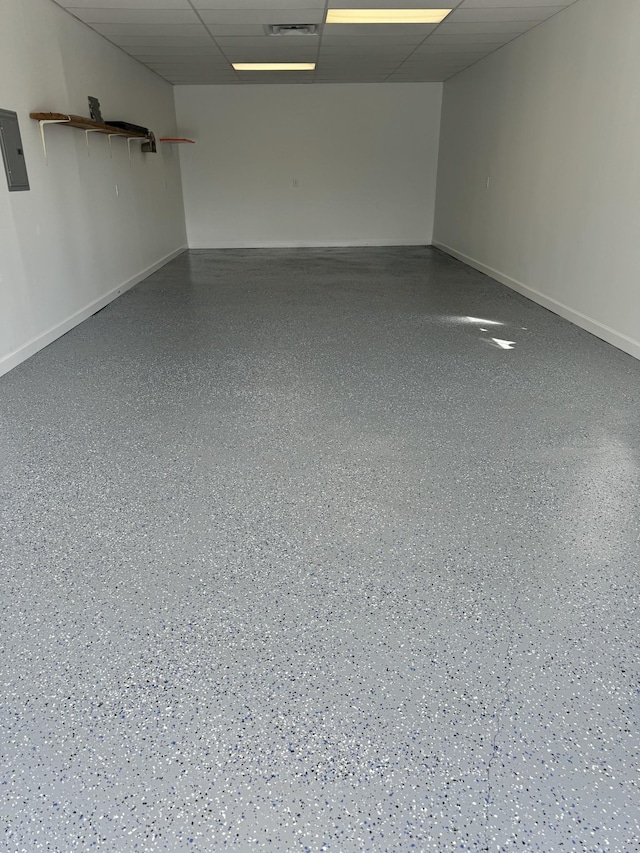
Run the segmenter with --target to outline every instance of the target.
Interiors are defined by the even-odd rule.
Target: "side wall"
[[[18,112],[31,191],[8,193],[4,172],[0,172],[0,374],[10,369],[91,314],[184,247],[186,243],[178,155],[165,145],[158,154],[141,155],[139,143],[133,142],[130,163],[124,139],[113,139],[111,158],[106,136],[90,134],[88,151],[83,131],[51,126],[46,131],[48,164],[44,157],[37,123],[28,117],[31,111],[52,111],[88,115],[87,95],[99,97],[104,118],[126,120],[151,128],[157,136],[176,134],[173,88],[48,0],[0,0],[0,107]]]
[[[197,146],[181,146],[181,158],[189,245],[193,248],[236,247],[429,244],[432,237],[442,84],[264,85],[244,86],[188,86],[176,88],[176,103],[180,132],[197,139]]]
[[[640,99],[637,92],[640,75],[640,4],[637,0],[579,0],[576,4],[445,84],[443,106],[434,244],[635,356],[640,358]]]

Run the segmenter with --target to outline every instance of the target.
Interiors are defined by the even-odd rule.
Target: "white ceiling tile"
[[[453,73],[448,69],[420,69],[422,70],[410,71],[399,70],[388,76],[395,81],[403,81],[407,82],[412,81],[418,82],[426,78],[438,77],[444,74]]]
[[[214,47],[215,48],[207,54],[191,55],[185,56],[177,54],[145,54],[149,63],[176,64],[184,65],[189,64],[193,66],[205,64],[220,64],[228,62],[227,57]]]
[[[454,23],[449,23],[445,22],[438,27],[437,34],[449,34],[453,35],[470,34],[507,34],[511,33],[515,34],[519,34],[536,25],[538,22],[533,21],[529,22],[519,21],[494,21],[496,22]]]
[[[381,77],[372,77],[369,75],[364,76],[360,75],[346,75],[340,78],[318,76],[317,73],[313,82],[317,85],[337,85],[345,83],[361,84],[378,83],[386,82],[388,79],[388,75]]]
[[[436,48],[442,47],[436,44],[432,46],[428,41],[417,47],[414,52],[414,55],[426,55],[433,56],[441,61],[445,61],[453,55],[476,56],[481,56],[496,49],[494,45],[460,43],[456,45],[447,45],[448,48],[455,48],[455,50],[440,51]]]
[[[426,68],[439,68],[462,67],[471,63],[475,59],[456,59],[444,61],[439,61],[436,59],[425,57],[418,59],[414,59],[414,57],[409,57],[401,66],[402,68],[413,69],[421,67]]]
[[[565,8],[575,2],[575,0],[465,0],[459,8],[467,9],[472,8],[508,7],[517,8],[532,7],[557,6]]]
[[[308,8],[312,9],[318,7],[318,0],[192,0],[194,8],[198,10],[205,9],[229,9],[233,10],[246,9],[258,10],[287,9],[299,10]]]
[[[400,69],[392,74],[394,79],[421,79],[437,77],[443,79],[465,69],[462,67],[455,67],[449,68],[435,67],[431,68],[416,69],[416,72],[410,71],[408,72]]]
[[[92,24],[138,24],[143,25],[172,24],[192,24],[202,26],[194,10],[178,9],[145,9],[131,8],[126,9],[112,8],[69,8],[68,10],[82,21]]]
[[[207,79],[230,80],[236,79],[236,73],[230,66],[229,69],[214,69],[206,71],[201,71],[195,70],[191,72],[175,71],[169,69],[162,74],[174,79],[190,79],[194,81],[198,81]]]
[[[490,52],[502,46],[505,42],[462,42],[457,40],[451,43],[442,43],[436,42],[431,38],[418,47],[417,50],[438,54],[445,54],[451,52],[459,52],[465,50],[480,52]]]
[[[236,74],[226,75],[213,74],[201,75],[177,76],[171,74],[161,74],[162,77],[175,84],[191,85],[232,84],[235,82],[239,82]]]
[[[301,84],[311,84],[315,81],[313,72],[300,73],[292,72],[258,72],[253,74],[246,72],[239,72],[240,81],[245,84]]]
[[[392,75],[384,82],[391,84],[400,85],[413,84],[442,82],[449,76],[436,73],[430,73],[417,76],[408,77]]]
[[[234,77],[220,79],[216,77],[208,77],[203,79],[195,78],[174,78],[167,76],[164,78],[174,85],[187,86],[198,86],[223,85],[227,86],[236,84],[240,84],[241,81]]]
[[[387,77],[394,72],[396,67],[384,69],[370,69],[365,67],[357,68],[340,68],[326,67],[318,66],[316,74],[325,78],[330,77],[337,80],[344,78],[355,76],[374,78],[378,79]]]
[[[173,45],[165,46],[150,45],[142,46],[126,46],[124,49],[129,53],[144,61],[146,58],[152,61],[156,57],[173,57],[187,61],[191,59],[195,61],[204,58],[222,56],[221,52],[211,40],[207,45],[183,46],[177,46]]]
[[[433,35],[429,37],[425,44],[432,44],[436,43],[447,44],[462,44],[466,42],[473,43],[490,43],[494,44],[501,43],[505,43],[513,38],[517,37],[518,33],[462,33],[452,34],[443,32],[439,29]]]
[[[313,71],[302,72],[288,71],[255,71],[253,72],[237,72],[237,75],[242,82],[249,83],[249,82],[256,83],[274,82],[278,83],[313,82],[314,75]]]
[[[399,62],[385,63],[374,63],[346,61],[331,61],[320,57],[318,63],[318,68],[325,72],[330,71],[337,74],[349,72],[355,70],[365,70],[371,73],[387,73],[398,68]]]
[[[316,62],[316,57],[303,55],[281,56],[277,56],[261,54],[248,54],[240,52],[238,53],[230,54],[229,59],[231,63],[262,63],[285,62],[298,62],[311,63]]]
[[[160,67],[152,67],[151,69],[162,76],[168,78],[182,78],[189,77],[193,79],[202,79],[215,77],[219,79],[227,78],[228,79],[234,77],[235,73],[232,68],[226,69],[207,69],[199,70],[195,69],[186,71]]]
[[[452,0],[452,2],[447,2],[444,0],[328,0],[328,7],[337,9],[348,8],[358,8],[387,9],[391,8],[412,9],[428,9],[455,8],[460,2],[460,0]]]
[[[167,9],[171,10],[182,9],[193,10],[188,0],[56,0],[59,4],[75,13],[75,9],[79,8],[86,9],[124,9],[126,10],[134,8],[141,9]]]
[[[263,34],[259,36],[240,37],[226,36],[215,39],[220,46],[227,45],[233,46],[242,45],[248,47],[266,47],[270,49],[295,49],[299,47],[305,49],[317,49],[319,42],[319,36],[282,37],[278,38]]]
[[[256,24],[232,24],[228,25],[218,24],[209,24],[207,28],[214,38],[231,36],[238,37],[259,37],[265,35],[264,25]]]
[[[469,64],[478,60],[487,55],[486,52],[480,53],[463,53],[447,54],[443,56],[443,54],[431,54],[427,52],[420,53],[416,52],[405,60],[410,63],[420,63],[431,62],[431,64]]]
[[[389,37],[394,38],[399,35],[421,36],[425,37],[436,29],[438,25],[420,24],[395,24],[391,25],[377,24],[325,24],[324,29],[324,38],[335,36],[355,37],[366,36]]]
[[[399,72],[392,74],[389,79],[398,82],[402,81],[407,82],[426,82],[436,80],[443,80],[465,69],[425,69],[414,74],[406,74]]]
[[[368,56],[363,54],[355,55],[351,54],[337,55],[328,55],[321,52],[318,57],[318,61],[324,64],[339,65],[351,65],[356,64],[369,67],[391,66],[397,66],[407,59],[410,54],[406,53],[402,54],[394,54],[390,53],[378,56]]]
[[[316,61],[316,53],[297,53],[277,54],[261,51],[256,49],[249,51],[245,49],[228,49],[227,54],[228,59],[233,62],[312,62]]]
[[[218,45],[225,55],[236,54],[239,50],[246,54],[253,52],[269,56],[282,56],[286,58],[295,55],[315,56],[317,52],[317,46],[308,46],[274,47],[268,44],[264,45],[247,45],[244,39],[239,39],[230,43],[227,39],[224,44]]]
[[[327,55],[320,51],[319,60],[326,64],[331,64],[332,67],[361,67],[365,65],[368,67],[384,67],[395,66],[403,60],[391,55],[356,55],[352,54],[334,55]]]
[[[147,46],[151,45],[164,46],[186,46],[208,44],[213,44],[212,37],[208,34],[203,36],[175,36],[171,37],[163,36],[111,36],[110,40],[116,44],[122,46],[130,45],[137,46]]]
[[[206,28],[201,24],[114,24],[107,23],[93,25],[93,29],[107,36],[164,36],[168,37],[191,36],[208,36]]]
[[[419,44],[424,40],[424,36],[419,34],[415,35],[407,34],[400,34],[396,35],[370,35],[354,37],[331,35],[326,35],[322,37],[322,44],[327,45],[331,44],[344,46],[349,44],[360,45]]]
[[[365,84],[370,83],[379,83],[386,82],[388,78],[388,75],[381,76],[361,75],[354,74],[341,76],[340,78],[318,76],[317,73],[313,82],[316,84],[333,85],[345,83]]]
[[[528,6],[524,7],[492,7],[460,9],[455,11],[446,19],[447,23],[472,22],[515,21],[540,22],[561,11],[565,7],[557,6]]]
[[[200,15],[205,24],[242,25],[248,25],[255,24],[262,25],[274,23],[284,24],[307,23],[321,23],[324,18],[324,7],[309,9],[263,9],[201,10]]]
[[[397,60],[395,56],[383,55],[358,55],[351,54],[327,55],[320,51],[319,58],[322,62],[333,65],[331,66],[344,68],[351,67],[360,67],[365,64],[369,67],[385,67],[397,65],[400,60]]]
[[[156,67],[160,67],[170,69],[175,73],[186,73],[184,72],[195,73],[216,70],[232,70],[231,63],[225,59],[222,61],[217,61],[219,60],[188,63],[184,63],[161,60],[153,60],[150,64]]]
[[[381,44],[354,44],[350,43],[340,44],[326,44],[323,42],[320,49],[320,53],[339,55],[355,55],[364,54],[373,56],[388,53],[405,53],[411,52],[419,45],[409,44]]]
[[[189,70],[189,71],[218,69],[231,68],[230,62],[225,59],[213,61],[208,60],[200,62],[179,62],[167,61],[163,59],[154,59],[148,62],[149,67],[156,68],[162,68],[171,69],[175,72]]]

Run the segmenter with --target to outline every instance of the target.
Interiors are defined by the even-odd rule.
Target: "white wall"
[[[576,4],[445,84],[434,243],[630,353],[640,357],[640,36],[640,2],[633,0],[579,0]]]
[[[44,159],[37,123],[29,118],[30,111],[57,111],[88,115],[87,95],[99,97],[104,118],[128,120],[151,128],[157,136],[176,134],[173,88],[48,0],[0,0],[0,107],[18,112],[31,191],[8,193],[3,170],[0,174],[0,371],[5,372],[112,299],[186,244],[178,156],[166,145],[159,154],[141,155],[138,143],[133,143],[130,165],[125,140],[113,139],[113,160],[105,136],[91,135],[89,156],[83,131],[52,127],[47,132],[48,166]]]
[[[189,246],[194,248],[233,247],[429,244],[432,236],[442,84],[264,85],[244,86],[188,86],[176,88],[176,106],[180,131],[197,139],[197,145],[180,149]]]

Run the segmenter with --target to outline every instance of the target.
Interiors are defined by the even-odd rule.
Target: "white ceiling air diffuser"
[[[265,26],[266,35],[277,36],[316,35],[318,30],[318,24],[272,24]]]

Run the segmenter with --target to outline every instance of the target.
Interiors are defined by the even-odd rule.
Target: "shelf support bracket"
[[[85,136],[87,151],[87,155],[90,156],[89,135],[90,133],[95,132],[102,132],[95,129],[85,129]]]
[[[146,140],[142,137],[128,137],[127,140],[128,151],[129,157],[130,165],[131,167],[131,143],[135,141],[144,141]]]
[[[109,134],[108,135],[108,141],[110,157],[112,160],[112,145],[111,141],[113,137],[119,137],[123,135],[119,133],[111,133]]]
[[[40,132],[43,148],[45,160],[45,164],[47,164],[47,154],[45,134],[44,130],[46,125],[53,124],[60,124],[67,123],[71,121],[71,117],[69,115],[66,119],[44,120],[39,121]]]

